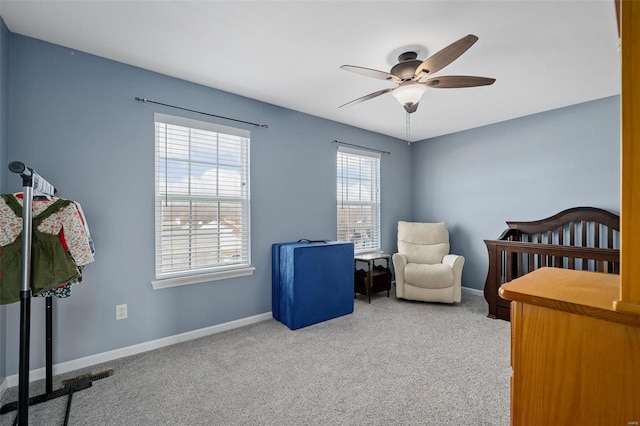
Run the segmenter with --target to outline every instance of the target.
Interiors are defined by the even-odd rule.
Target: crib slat
[[[532,272],[535,269],[534,264],[534,255],[530,253],[528,255],[528,264],[529,268],[528,272]]]
[[[558,234],[558,245],[564,245],[564,226],[560,226],[557,230]]]
[[[569,245],[571,246],[575,246],[575,222],[571,222],[570,225],[570,241]]]
[[[583,247],[587,247],[588,245],[587,234],[587,229],[588,223],[584,220],[582,220],[581,223],[581,244],[579,244]],[[588,270],[588,259],[584,258],[582,260],[581,269],[584,270]]]
[[[571,221],[569,227],[569,245],[571,246],[575,246],[575,222]],[[575,262],[574,257],[570,257],[568,260],[568,268],[571,269],[575,269]]]
[[[607,240],[607,248],[614,248],[613,238],[614,236],[614,230],[610,227],[608,227],[607,230],[608,237]]]
[[[524,275],[523,265],[524,261],[524,253],[517,253],[517,271],[518,277],[520,277]]]
[[[594,222],[594,247],[599,248],[600,246],[600,224],[596,222]]]
[[[561,226],[557,228],[557,244],[561,246],[564,245],[564,226]],[[564,266],[564,258],[559,256],[556,256],[554,260],[555,264],[556,267],[563,268]]]

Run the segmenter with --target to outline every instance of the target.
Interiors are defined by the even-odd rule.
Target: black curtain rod
[[[371,151],[385,154],[389,155],[392,154],[388,151],[385,151],[367,147],[353,144],[340,141],[336,140],[334,140],[331,142],[338,144],[350,146],[359,148]]]
[[[268,125],[255,123],[241,120],[222,116],[185,108],[163,103],[150,100],[145,98],[135,97],[135,100],[142,103],[151,103],[164,106],[182,110],[200,114],[233,121],[251,125],[258,127],[264,128],[268,128]]]

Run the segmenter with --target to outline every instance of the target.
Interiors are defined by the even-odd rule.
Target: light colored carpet
[[[267,321],[219,334],[125,358],[54,378],[54,389],[59,387],[61,379],[114,368],[113,376],[93,382],[93,387],[73,394],[70,425],[397,425],[509,425],[509,380],[511,372],[509,357],[510,323],[486,318],[487,306],[481,295],[464,291],[462,301],[458,306],[404,301],[379,293],[369,305],[363,296],[357,297],[353,314],[294,331],[274,320]],[[66,397],[29,407],[30,425],[52,425],[63,424]],[[2,403],[15,400],[18,389],[12,388],[5,393]],[[11,425],[16,412],[0,416],[0,425]],[[40,381],[32,385],[31,395],[42,393],[45,385]]]

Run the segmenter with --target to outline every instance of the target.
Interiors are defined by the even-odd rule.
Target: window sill
[[[370,255],[377,254],[383,254],[384,252],[383,250],[379,249],[368,249],[364,250],[356,251],[354,252],[356,256],[361,255],[367,255],[372,254]]]
[[[255,270],[255,267],[250,266],[241,268],[209,273],[185,276],[156,280],[151,282],[153,290],[156,290],[174,287],[201,283],[252,275]]]

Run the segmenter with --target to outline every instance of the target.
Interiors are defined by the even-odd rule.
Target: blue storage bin
[[[272,245],[272,309],[273,317],[293,330],[352,313],[354,308],[354,243],[335,241],[315,242],[301,241],[299,242],[277,243]]]

